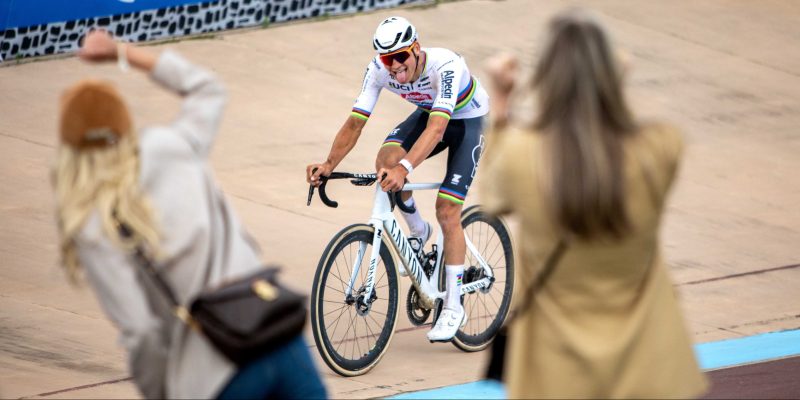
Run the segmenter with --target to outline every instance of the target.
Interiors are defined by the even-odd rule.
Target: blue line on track
[[[791,356],[800,355],[800,330],[788,330],[740,338],[704,343],[695,346],[695,350],[701,369],[715,369],[763,361]]]
[[[800,355],[800,329],[761,334],[752,336],[705,343],[695,345],[695,352],[701,367],[705,370],[716,369],[786,357]],[[485,380],[476,382],[450,386],[436,389],[405,393],[389,398],[392,399],[506,399],[504,385],[498,382]]]

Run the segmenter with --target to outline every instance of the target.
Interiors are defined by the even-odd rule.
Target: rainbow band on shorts
[[[464,203],[465,195],[459,193],[445,188],[440,188],[438,193],[438,197],[449,200],[457,204],[463,205]]]
[[[381,147],[392,146],[401,146],[403,142],[402,140],[393,138],[391,138],[385,140]]]
[[[438,116],[448,119],[446,120],[450,120],[452,112],[448,109],[440,107],[435,107],[430,110],[430,116]]]
[[[371,113],[365,110],[360,109],[354,107],[351,112],[351,116],[361,119],[365,121],[370,117]]]

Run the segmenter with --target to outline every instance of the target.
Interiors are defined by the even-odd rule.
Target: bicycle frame
[[[377,266],[384,233],[388,233],[389,241],[393,246],[419,295],[421,305],[428,309],[433,309],[436,299],[444,299],[445,292],[438,291],[438,282],[442,260],[443,251],[438,252],[433,272],[430,278],[426,276],[418,259],[411,247],[406,236],[394,216],[390,199],[378,185],[376,189],[372,215],[368,223],[375,228],[372,242],[372,246],[363,299],[370,299],[374,289]],[[472,243],[465,232],[465,238],[468,251],[473,255],[486,275],[481,279],[461,286],[461,295],[489,287],[494,280],[493,271]],[[345,293],[345,297],[350,297],[366,251],[366,243],[361,243],[354,262],[353,271]],[[408,183],[403,187],[402,191],[425,190],[437,190],[441,184],[435,183],[426,183],[412,184]],[[437,249],[443,249],[443,236],[440,232],[437,238]],[[369,304],[363,304],[368,308]]]

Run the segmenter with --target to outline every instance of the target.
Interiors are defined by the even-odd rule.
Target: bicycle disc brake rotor
[[[366,299],[365,294],[366,288],[362,286],[358,291],[355,303],[355,308],[358,315],[363,316],[367,316],[371,308],[373,302],[377,299],[377,295],[374,288],[369,299]]]

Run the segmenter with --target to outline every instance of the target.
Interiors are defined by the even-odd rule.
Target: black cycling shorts
[[[462,205],[477,171],[479,160],[485,146],[484,129],[484,117],[477,117],[468,119],[451,119],[446,128],[442,141],[436,145],[428,158],[438,154],[448,147],[447,171],[437,196]],[[404,121],[397,126],[387,137],[382,146],[401,146],[407,153],[426,128],[429,116],[428,112],[422,109],[417,109]]]

